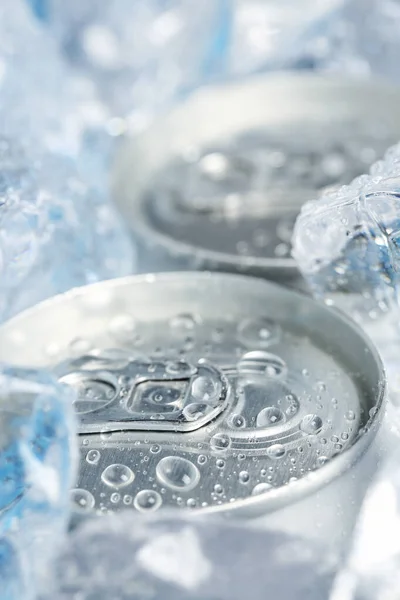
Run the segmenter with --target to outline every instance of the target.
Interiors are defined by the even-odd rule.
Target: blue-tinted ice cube
[[[0,7],[0,298],[0,320],[35,302],[74,286],[131,272],[133,265],[133,251],[127,235],[108,201],[105,172],[107,163],[95,157],[96,168],[89,168],[86,144],[89,133],[102,139],[105,147],[107,142],[101,129],[104,117],[89,89],[77,87],[50,36],[40,29],[23,0],[4,0]]]
[[[34,598],[39,584],[49,568],[49,562],[61,542],[69,517],[69,489],[74,480],[76,459],[75,442],[75,425],[72,406],[74,398],[72,389],[59,384],[49,375],[44,372],[2,366],[0,370],[0,578],[2,598],[4,589],[7,600],[22,600]]]

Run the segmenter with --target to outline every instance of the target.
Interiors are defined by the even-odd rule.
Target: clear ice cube
[[[46,585],[46,591],[39,600],[66,600],[78,598],[102,600],[201,600],[243,600],[250,592],[252,600],[265,600],[266,595],[287,600],[327,598],[336,564],[326,548],[314,547],[304,540],[287,536],[282,533],[272,532],[231,524],[210,518],[205,521],[171,512],[157,519],[143,513],[151,510],[151,503],[142,503],[142,514],[137,516],[127,511],[116,516],[89,519],[72,534],[67,545]]]
[[[36,591],[49,566],[50,560],[60,544],[67,525],[69,514],[69,490],[75,475],[76,452],[75,445],[75,424],[72,407],[73,393],[71,389],[59,384],[44,372],[1,366],[0,371],[0,573],[1,597],[7,600],[28,600],[35,598]]]
[[[4,0],[0,7],[0,314],[0,320],[44,298],[74,286],[129,273],[133,267],[133,253],[129,239],[108,201],[105,180],[98,175],[106,170],[95,157],[96,168],[91,168],[89,161],[88,138],[102,127],[104,115],[87,87],[78,87],[60,58],[54,43],[39,27],[22,0]]]
[[[330,18],[325,20],[322,27],[315,29],[308,39],[304,39],[303,60],[311,66],[321,69],[341,73],[345,72],[359,76],[378,76],[398,81],[400,73],[398,57],[399,49],[398,33],[400,25],[400,0],[344,0],[338,10],[331,14]]]
[[[106,5],[99,0],[73,0],[67,3],[62,0],[28,0],[39,17],[50,23],[70,60],[84,76],[94,80],[101,97],[116,114],[142,119],[144,114],[174,96],[179,91],[198,86],[212,76],[219,77],[245,75],[259,71],[287,68],[308,68],[362,76],[378,75],[397,80],[400,73],[398,62],[398,31],[400,23],[400,2],[396,0],[252,0],[220,0],[197,2],[193,0],[171,0],[165,4],[154,0],[141,3],[137,0],[118,0]],[[157,96],[153,93],[154,85],[163,92]]]
[[[323,0],[319,2],[304,0],[300,2],[293,0],[231,0],[230,35],[226,50],[225,66],[230,73],[245,74],[262,69],[300,68],[313,69],[361,77],[379,76],[398,81],[400,74],[398,57],[399,51],[398,33],[400,25],[400,0]]]
[[[316,296],[324,299],[329,304],[336,304],[348,311],[357,320],[366,322],[375,320],[387,314],[397,314],[398,301],[400,258],[400,144],[387,151],[385,158],[372,166],[369,174],[357,178],[349,185],[334,189],[323,195],[317,200],[305,204],[297,220],[293,235],[293,254],[301,271],[309,283]]]
[[[126,118],[128,123],[134,127],[144,123],[157,110],[162,108],[179,94],[199,85],[216,66],[224,45],[228,9],[225,0],[162,0],[115,0],[109,3],[98,0],[68,0],[48,0],[46,4],[45,19],[59,43],[64,55],[82,81],[94,86],[99,99],[114,117]],[[43,14],[43,7],[36,5],[36,10]],[[118,121],[113,126],[118,127]]]
[[[331,593],[330,600],[395,600],[399,597],[400,580],[400,457],[398,448],[387,462],[368,493],[361,511],[352,547],[345,567],[337,576]]]
[[[229,74],[240,75],[248,74],[263,69],[276,69],[293,66],[304,60],[308,48],[321,31],[330,27],[335,23],[346,0],[304,0],[300,2],[293,0],[231,0],[231,22],[229,43],[226,50],[226,56],[225,67]]]

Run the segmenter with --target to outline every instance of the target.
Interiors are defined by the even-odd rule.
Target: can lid
[[[236,266],[237,270],[276,270],[275,277],[292,277],[296,272],[290,245],[293,224],[303,203],[314,198],[325,187],[349,182],[366,171],[400,135],[400,121],[397,110],[400,91],[364,82],[350,82],[316,76],[288,74],[284,77],[269,76],[233,86],[224,86],[200,92],[123,149],[117,162],[115,201],[137,235],[149,246],[159,245],[170,253],[191,257],[193,264],[204,262],[212,268]]]
[[[380,417],[385,385],[381,362],[369,342],[353,323],[309,298],[254,278],[215,274],[173,274],[148,277],[132,277],[79,288],[27,311],[0,327],[0,360],[38,366],[51,366],[61,381],[76,389],[75,408],[78,416],[81,457],[78,487],[72,494],[77,509],[110,512],[131,505],[141,511],[155,510],[162,506],[184,506],[209,510],[269,511],[329,481],[354,462],[370,441]]]

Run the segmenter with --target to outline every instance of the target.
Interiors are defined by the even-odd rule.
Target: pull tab
[[[197,430],[207,424],[223,411],[227,403],[228,384],[224,374],[202,358],[195,366],[183,360],[171,361],[159,361],[114,358],[111,351],[96,355],[89,355],[61,365],[57,370],[60,382],[67,384],[76,390],[75,408],[79,423],[77,431],[81,434],[118,431],[163,431],[186,432]]]

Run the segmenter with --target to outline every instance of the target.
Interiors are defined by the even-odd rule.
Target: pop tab
[[[123,361],[123,353],[119,352],[116,359],[112,351],[87,356],[63,365],[58,371],[65,374],[61,376],[60,382],[70,385],[78,392],[74,408],[79,416],[79,434],[121,430],[130,431],[193,431],[208,423],[222,412],[227,404],[227,381],[223,374],[202,358],[195,366],[183,360],[157,361],[133,359],[127,353]]]

